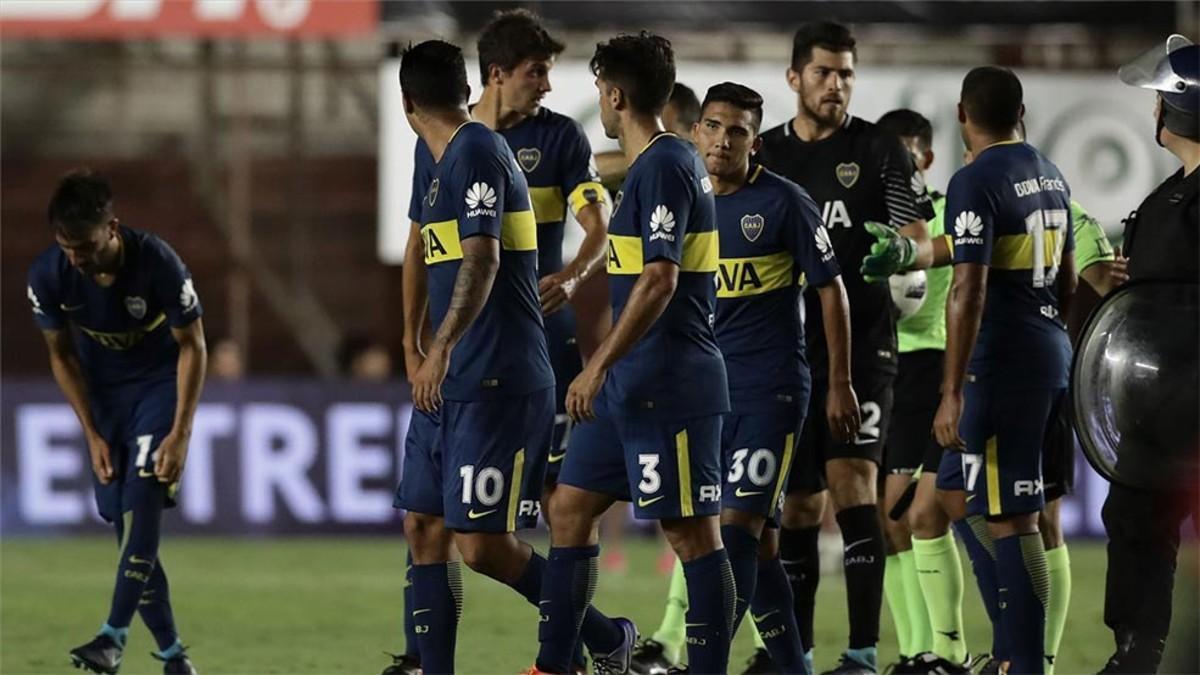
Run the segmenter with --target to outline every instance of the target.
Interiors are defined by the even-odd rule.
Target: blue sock
[[[1000,614],[998,590],[999,586],[995,545],[988,533],[985,518],[975,515],[954,522],[953,526],[967,550],[985,609],[992,624],[993,633],[992,656],[1001,661],[1009,660],[1010,654],[1008,642]]]
[[[123,540],[107,625],[127,629],[136,613],[145,588],[150,580],[156,564],[161,528],[161,517],[165,496],[165,490],[149,490],[135,493],[128,510],[123,512],[120,528]]]
[[[1040,674],[1044,668],[1045,607],[1049,592],[1049,575],[1046,566],[1044,546],[1040,534],[1034,533],[1010,536],[995,540],[997,562],[1001,618],[1010,645],[1011,661],[1010,672]]]
[[[856,648],[850,648],[845,651],[845,656],[857,662],[874,670],[877,670],[877,650],[875,646],[870,647]]]
[[[403,591],[403,607],[405,642],[405,655],[412,656],[420,663],[420,654],[414,620],[411,612],[414,603],[413,576],[413,562],[411,550],[406,555],[405,585]]]
[[[618,647],[624,639],[624,633],[618,625],[598,612],[588,612],[597,584],[599,546],[552,547],[546,563],[539,604],[540,617],[539,630],[539,651],[536,662],[538,669],[545,672],[563,673],[568,671],[577,642],[582,639],[594,653],[607,653]]]
[[[727,669],[736,601],[736,592],[732,571],[727,553],[724,549],[719,549],[701,557],[682,563],[688,591],[689,606],[686,616],[686,629],[689,672],[699,674],[726,673]]]
[[[410,609],[413,616],[422,662],[422,671],[430,674],[453,673],[457,628],[461,612],[462,598],[461,564],[456,562],[422,565],[414,563],[412,571],[414,604]]]
[[[539,604],[547,560],[530,547],[530,558],[527,565],[520,578],[510,586],[537,608]],[[581,641],[577,641],[572,656],[572,667],[586,668],[586,659],[584,655]],[[588,614],[595,612],[589,605]],[[585,614],[584,624],[587,624],[588,618]]]
[[[786,675],[796,674],[807,675],[812,672],[805,655],[793,607],[792,589],[780,559],[775,559],[758,563],[756,589],[751,606],[757,629],[775,665]]]
[[[164,660],[168,660],[177,656],[184,651],[184,647],[178,639],[176,641],[167,647],[162,649],[157,653],[159,657]]]
[[[178,635],[170,602],[169,586],[161,558],[157,562],[149,580],[143,590],[137,609],[141,619],[153,636],[160,651],[164,651],[178,644]]]
[[[730,635],[736,635],[739,626],[754,596],[757,582],[757,557],[758,539],[740,525],[722,525],[720,531],[734,579],[736,595],[733,626]]]
[[[115,642],[122,648],[126,645],[128,632],[128,627],[116,628],[106,622],[101,628],[98,634],[107,636]]]

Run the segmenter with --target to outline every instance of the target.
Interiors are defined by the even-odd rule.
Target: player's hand
[[[115,473],[112,465],[110,449],[106,441],[98,435],[90,435],[87,439],[88,449],[94,473],[101,484],[106,485],[113,480]]]
[[[431,413],[436,411],[442,403],[441,387],[448,371],[449,359],[449,353],[440,347],[432,347],[412,379],[412,391],[415,407],[424,412]]]
[[[410,385],[414,383],[417,375],[425,359],[425,355],[417,348],[405,348],[404,353],[404,362],[406,378]]]
[[[1114,253],[1114,260],[1105,264],[1105,270],[1111,282],[1111,288],[1114,289],[1128,282],[1130,278],[1128,271],[1128,265],[1129,259],[1123,255],[1121,246],[1117,246]]]
[[[606,376],[606,371],[586,366],[571,384],[566,395],[565,408],[571,419],[577,422],[589,421],[595,419],[594,401],[602,386]]]
[[[876,222],[868,221],[864,224],[865,229],[876,238],[876,242],[872,244],[870,253],[863,259],[860,271],[865,280],[869,282],[883,281],[892,275],[905,270],[913,263],[916,257],[916,246],[912,240],[901,235],[898,230]]]
[[[966,445],[959,433],[959,425],[963,408],[963,397],[961,393],[944,393],[934,420],[933,434],[941,448],[958,451],[966,450]]]
[[[860,426],[860,411],[856,395],[852,387],[848,382],[844,384],[831,384],[827,395],[826,406],[827,423],[833,438],[840,443],[847,443],[852,442]]]
[[[188,448],[188,435],[171,431],[162,441],[154,454],[154,472],[159,482],[171,484],[178,481],[182,473],[186,459]]]
[[[559,272],[546,275],[540,279],[538,285],[542,311],[544,315],[550,315],[562,309],[574,296],[579,280],[572,274],[565,270]]]

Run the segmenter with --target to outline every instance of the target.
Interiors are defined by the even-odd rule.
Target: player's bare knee
[[[1048,550],[1062,546],[1065,541],[1059,515],[1059,507],[1062,500],[1055,500],[1047,503],[1044,509],[1039,515],[1038,528],[1043,540],[1044,548]]]
[[[415,561],[421,564],[443,562],[449,559],[450,552],[451,536],[444,530],[444,522],[441,517],[408,511],[404,519],[404,528],[406,539],[411,550]]]
[[[765,517],[760,515],[734,509],[722,509],[720,517],[720,522],[721,526],[731,525],[740,527],[748,531],[756,538],[760,537],[765,525]]]
[[[692,517],[662,520],[661,524],[667,540],[682,562],[688,562],[722,548],[718,518],[714,516],[694,516]]]
[[[858,459],[834,459],[826,462],[826,469],[829,492],[834,504],[835,510],[839,511],[858,506],[876,503],[878,466],[870,460]]]
[[[1038,533],[1038,521],[1040,513],[1039,512],[1019,514],[990,518],[987,522],[987,528],[993,539],[997,539],[1012,536]]]
[[[779,528],[775,527],[764,527],[763,532],[760,538],[757,553],[759,562],[767,562],[779,557]]]
[[[908,514],[908,522],[910,531],[913,537],[920,539],[934,539],[945,535],[949,529],[949,518],[935,500],[924,500],[917,499],[910,507]]]
[[[594,514],[581,491],[559,486],[554,492],[549,501],[548,520],[552,524],[551,535],[553,546],[584,546],[598,542],[599,516]]]
[[[939,504],[950,520],[956,522],[965,519],[967,516],[966,495],[965,491],[957,490],[938,490],[937,496]]]
[[[886,543],[887,551],[889,555],[906,551],[912,549],[911,538],[912,534],[909,529],[907,523],[903,518],[899,521],[891,519],[887,514],[884,514],[882,520]]]
[[[787,495],[781,515],[781,523],[783,527],[790,529],[801,529],[819,526],[823,515],[826,499],[826,491],[814,493],[795,492]]]

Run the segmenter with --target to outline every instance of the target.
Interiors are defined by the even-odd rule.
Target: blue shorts
[[[944,450],[941,457],[937,472],[936,484],[937,490],[952,491],[966,491],[966,485],[963,462],[964,453],[951,450]]]
[[[968,498],[968,513],[994,518],[1038,512],[1044,507],[1045,499],[1042,469],[1043,449],[1052,414],[1066,389],[1019,389],[1001,388],[989,383],[969,382],[964,391],[964,407],[959,430],[967,446],[962,458]]]
[[[725,415],[722,432],[723,464],[725,480],[722,492],[722,508],[741,511],[773,520],[778,512],[795,455],[798,438],[804,422],[805,406],[748,414],[730,413]]]
[[[414,415],[405,452],[414,451],[413,457],[406,456],[404,474],[395,504],[401,508],[443,517],[448,529],[472,532],[508,532],[536,526],[540,510],[539,504],[553,425],[553,389],[548,388],[527,395],[477,401],[444,401],[437,422]]]
[[[650,411],[621,410],[618,415],[609,409],[602,394],[596,401],[597,419],[575,426],[571,436],[571,447],[564,460],[557,482],[591,491],[610,495],[620,500],[633,502],[635,518],[657,520],[719,514],[721,498],[721,464],[720,457],[722,414],[713,414],[687,419],[666,419]]]
[[[562,466],[562,460],[567,449],[573,424],[565,409],[565,396],[570,385],[582,370],[582,362],[575,334],[575,318],[573,308],[568,304],[561,310],[549,316],[544,317],[549,355],[556,382],[555,391],[555,415],[553,436],[550,455],[547,464],[546,479],[548,483],[554,483]]]
[[[179,483],[166,484],[159,482],[153,471],[158,447],[173,427],[177,396],[177,383],[173,377],[150,383],[125,385],[91,398],[93,420],[100,434],[108,444],[116,479],[102,486],[92,473],[98,511],[105,520],[111,522],[119,520],[122,513],[135,507],[146,494],[158,491],[166,491],[166,507],[174,506]]]

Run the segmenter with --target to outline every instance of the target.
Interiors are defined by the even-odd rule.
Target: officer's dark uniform
[[[1180,544],[1180,526],[1189,514],[1196,514],[1197,494],[1188,490],[1140,491],[1113,482],[1102,513],[1109,539],[1104,622],[1115,632],[1119,657],[1125,651],[1125,668],[1135,668],[1131,672],[1151,672],[1158,664],[1169,628],[1177,552]],[[1197,169],[1187,176],[1182,168],[1157,188],[1125,223],[1124,246],[1131,280],[1200,282],[1200,217],[1198,213],[1200,176]]]

